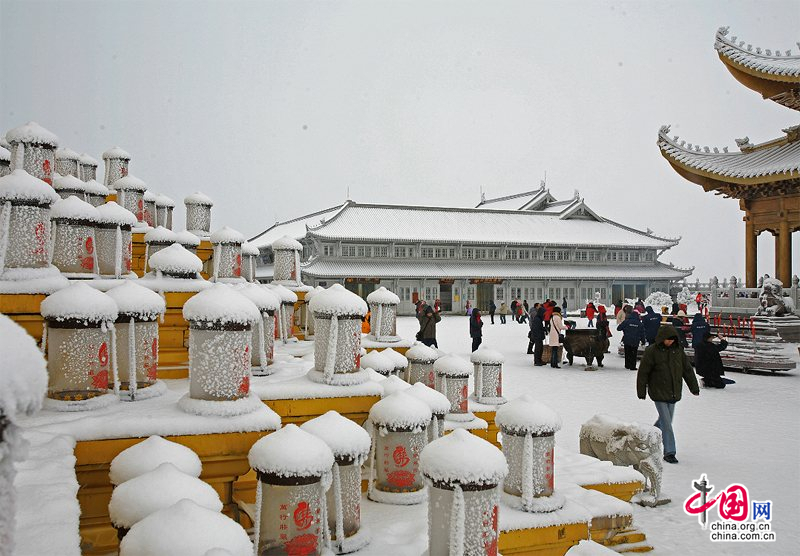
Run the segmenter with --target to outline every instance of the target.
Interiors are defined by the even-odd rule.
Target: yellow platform
[[[589,526],[585,523],[572,523],[574,524],[556,525],[540,528],[533,528],[510,531],[501,531],[498,544],[499,552],[505,555],[563,556],[572,546],[589,537]]]
[[[634,495],[642,491],[644,485],[640,482],[636,481],[620,483],[600,483],[596,484],[582,485],[583,488],[594,490],[607,494],[626,502],[630,501]]]
[[[486,440],[501,450],[501,445],[498,439],[499,428],[496,426],[495,419],[496,411],[474,411],[475,416],[486,421],[488,425],[488,429],[482,429],[470,430],[470,432],[483,439]]]
[[[400,346],[396,347],[390,346],[385,346],[381,347],[372,347],[364,348],[367,352],[376,351],[382,351],[390,347],[395,351],[403,355],[410,349],[408,346]]]
[[[43,330],[43,324],[44,320],[40,313],[40,307],[41,303],[47,296],[43,294],[0,294],[0,313],[3,313],[25,329],[27,333],[33,337],[37,343],[41,342]]]
[[[117,534],[110,521],[108,514],[108,506],[113,488],[109,479],[110,461],[123,450],[144,440],[142,437],[78,442],[75,450],[77,479],[79,484],[78,499],[81,509],[80,523],[81,549],[84,554],[101,554],[115,550],[118,545]],[[223,512],[236,520],[240,519],[239,510],[234,500],[234,481],[251,470],[246,455],[257,440],[272,431],[259,432],[206,434],[193,436],[169,436],[165,438],[188,447],[198,454],[203,466],[201,478],[217,491],[223,503]]]
[[[189,356],[188,352],[189,324],[183,317],[182,311],[184,304],[197,292],[163,292],[166,303],[166,310],[163,321],[159,325],[159,349],[158,374],[160,378],[175,379],[188,377],[188,366]]]

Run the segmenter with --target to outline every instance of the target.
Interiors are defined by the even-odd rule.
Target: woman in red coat
[[[588,320],[588,327],[594,327],[593,320],[595,316],[596,309],[593,302],[589,302],[585,309],[585,313]]]

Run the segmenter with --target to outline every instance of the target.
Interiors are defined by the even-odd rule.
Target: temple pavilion
[[[662,154],[681,176],[709,191],[739,200],[741,210],[744,211],[745,235],[746,287],[757,287],[757,236],[766,230],[775,237],[775,275],[786,285],[791,284],[792,266],[792,232],[800,230],[800,124],[782,130],[784,135],[759,144],[752,144],[748,137],[735,140],[740,152],[729,152],[727,147],[722,149],[690,144],[676,136],[669,138],[670,126],[664,126],[659,130],[658,145]],[[721,27],[716,34],[715,49],[724,65],[739,82],[770,100],[796,111],[800,111],[800,55],[793,55],[790,50],[780,51],[754,47],[735,36],[729,36],[728,27]]]
[[[629,227],[596,214],[579,195],[559,202],[543,184],[538,189],[495,199],[482,198],[478,207],[444,207],[358,203],[354,201],[274,225],[250,241],[262,252],[256,278],[269,279],[272,273],[271,243],[287,234],[303,244],[302,273],[305,284],[327,286],[337,282],[363,297],[382,285],[400,296],[399,314],[413,314],[415,300],[439,301],[444,312],[462,313],[469,304],[487,310],[490,301],[510,303],[514,297],[531,302],[547,299],[567,300],[569,310],[580,307],[600,293],[600,301],[607,304],[622,298],[645,297],[654,290],[669,291],[670,286],[693,272],[660,262],[657,258],[680,241]]]

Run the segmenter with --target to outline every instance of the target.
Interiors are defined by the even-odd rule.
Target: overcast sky
[[[576,188],[594,210],[609,219],[683,240],[660,259],[696,269],[697,277],[744,275],[744,225],[737,201],[714,196],[679,177],[661,156],[655,142],[660,125],[670,123],[673,133],[694,144],[735,148],[734,138],[748,136],[755,143],[781,136],[781,128],[800,123],[798,113],[765,100],[733,79],[713,50],[715,31],[725,24],[744,41],[766,48],[798,51],[800,12],[797,1],[677,2],[348,2],[0,1],[0,131],[34,120],[60,136],[63,145],[99,158],[103,150],[118,144],[132,154],[131,173],[178,201],[200,189],[215,200],[213,229],[226,223],[251,237],[275,222],[338,204],[347,197],[362,202],[475,206],[482,187],[488,198],[534,189],[544,177],[556,198],[571,197]],[[774,241],[764,233],[759,240],[759,272],[774,273]],[[800,237],[795,233],[793,273],[800,269]],[[182,208],[176,220],[182,228]]]

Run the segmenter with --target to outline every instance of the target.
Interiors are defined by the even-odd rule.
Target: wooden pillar
[[[748,215],[745,221],[745,261],[746,267],[745,271],[746,287],[754,289],[757,285],[757,235],[754,224]]]
[[[774,235],[774,277],[777,279],[781,279],[782,271],[782,264],[780,244],[780,239],[781,235],[779,230],[776,230],[773,235]]]
[[[791,260],[792,256],[791,249],[791,234],[787,217],[784,213],[784,216],[780,223],[780,232],[778,238],[778,248],[776,254],[776,269],[778,278],[782,281],[785,287],[791,287]],[[778,265],[778,260],[781,263]]]

